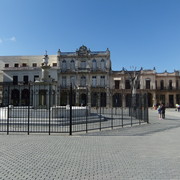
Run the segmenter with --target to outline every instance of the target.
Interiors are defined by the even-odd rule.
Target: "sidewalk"
[[[119,128],[112,130],[104,130],[100,132],[98,131],[94,132],[90,132],[86,134],[83,134],[83,136],[124,136],[144,136],[159,132],[160,132],[175,128],[180,127],[180,112],[175,111],[175,109],[167,109],[166,112],[166,118],[162,120],[159,120],[157,110],[149,109],[149,124],[142,124],[140,127],[139,125],[131,127],[132,128],[127,127],[123,128]]]
[[[83,179],[88,180],[129,180],[127,179],[136,180],[152,180],[156,179],[161,180],[180,179],[180,145],[179,141],[180,133],[180,113],[167,108],[166,119],[164,120],[159,120],[157,112],[153,110],[150,110],[150,124],[146,124],[139,126],[135,126],[127,128],[111,130],[104,130],[100,132],[91,132],[84,135],[77,134],[72,136],[46,135],[0,135],[0,180],[75,180],[79,180]]]

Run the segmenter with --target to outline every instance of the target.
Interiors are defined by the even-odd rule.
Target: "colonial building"
[[[6,94],[7,89],[3,89],[1,85],[1,103],[4,105],[8,104],[21,105],[27,105],[30,94],[36,94],[38,98],[30,99],[30,104],[33,106],[46,106],[50,101],[45,94],[52,93],[53,95],[51,105],[65,105],[69,104],[69,96],[70,86],[72,85],[73,98],[72,101],[73,105],[83,106],[85,105],[94,106],[112,107],[110,106],[118,107],[122,106],[125,107],[129,105],[129,99],[131,96],[131,84],[129,76],[135,72],[131,71],[126,71],[124,68],[119,71],[113,71],[111,68],[110,50],[101,51],[92,51],[83,45],[74,52],[62,52],[58,50],[57,55],[33,56],[0,56],[0,67],[2,67],[0,74],[0,82],[11,84],[10,95]],[[137,94],[142,93],[148,93],[148,102],[150,107],[157,103],[164,102],[169,107],[173,107],[176,103],[180,103],[180,74],[178,70],[171,73],[166,72],[162,73],[157,73],[155,69],[149,70],[141,69],[137,71],[138,76]],[[48,88],[49,84],[52,87],[51,92]],[[28,85],[32,87],[28,90]],[[10,98],[4,98],[8,96]]]

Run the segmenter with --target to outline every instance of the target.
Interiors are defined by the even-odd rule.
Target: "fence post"
[[[130,107],[131,120],[131,128],[132,126],[132,122],[133,110],[133,105],[132,100],[133,102],[132,91],[131,94],[131,100],[130,104],[131,102]]]
[[[99,91],[99,99],[100,111],[100,132],[101,130],[101,93]]]
[[[147,114],[146,112],[147,118],[147,122],[149,125],[149,116],[148,112],[149,114],[148,109],[148,94],[146,92],[146,108]]]
[[[113,107],[111,107],[111,129],[113,129]]]
[[[72,135],[72,84],[71,82],[70,89],[70,117],[69,130],[69,135]]]
[[[49,84],[49,134],[50,136],[51,123],[50,125],[51,121],[50,123],[51,118],[50,120],[51,116],[50,118],[51,114],[51,84]]]
[[[122,103],[121,112],[122,124],[122,129],[124,125],[123,122],[124,124],[123,117],[124,119],[123,114],[123,106],[124,94],[122,92]]]
[[[10,88],[8,84],[8,104],[7,102],[8,106],[8,107],[7,111],[8,109],[7,116],[7,135],[9,135],[9,112],[10,114],[9,109],[9,99],[10,95],[9,97],[10,92]]]
[[[29,95],[28,106],[28,134],[29,136],[29,132],[30,118],[30,82],[29,84],[29,88],[28,86],[29,91]]]
[[[86,86],[86,129],[86,133],[88,133],[88,108],[87,107],[89,107],[88,104],[88,86]]]

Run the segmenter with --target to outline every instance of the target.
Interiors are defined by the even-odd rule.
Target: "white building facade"
[[[44,66],[43,56],[0,56],[0,66],[2,67],[0,73],[0,81],[4,84],[11,84],[10,94],[7,94],[7,89],[3,89],[3,85],[1,85],[1,100],[2,105],[10,104],[17,105],[26,105],[30,103],[33,106],[47,106],[51,100],[51,105],[65,105],[69,104],[69,97],[70,87],[72,84],[73,94],[72,104],[78,106],[83,106],[88,105],[94,107],[99,106],[106,107],[119,106],[127,107],[129,102],[128,100],[131,95],[131,86],[128,74],[133,73],[129,71],[128,72],[123,69],[119,71],[113,71],[111,68],[110,50],[100,51],[92,51],[83,45],[74,52],[62,52],[58,50],[57,55],[48,55],[48,63]],[[142,69],[138,71],[139,75],[137,93],[148,93],[148,101],[150,107],[158,103],[164,102],[168,107],[174,107],[176,103],[180,103],[180,75],[179,71],[175,71],[172,73],[165,72],[161,73],[157,73],[155,69],[149,70],[144,70]],[[38,95],[38,98],[27,100],[31,94]],[[46,95],[50,93],[54,97],[49,100]],[[48,89],[50,84],[52,89]],[[44,77],[46,73],[46,79]]]

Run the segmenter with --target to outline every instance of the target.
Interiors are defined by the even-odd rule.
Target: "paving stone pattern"
[[[56,134],[49,136],[47,134],[43,135],[35,134],[27,135],[20,134],[10,135],[0,134],[0,180],[82,180],[128,180],[126,179],[135,180],[176,180],[180,179],[180,111],[179,113],[172,110],[167,110],[166,120],[159,120],[156,111],[150,109],[150,124],[144,124],[140,126],[137,126],[112,130],[104,130],[100,132],[92,132],[85,134],[73,134],[73,136],[61,136]]]

